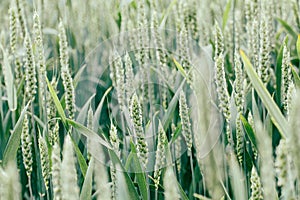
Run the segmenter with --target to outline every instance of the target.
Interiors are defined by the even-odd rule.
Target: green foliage
[[[300,184],[299,139],[300,42],[299,25],[299,2],[292,0],[277,0],[276,5],[269,1],[247,0],[243,1],[229,0],[217,1],[177,0],[89,1],[83,2],[78,0],[58,1],[3,0],[1,4],[0,71],[0,199],[43,199],[47,200],[78,199],[84,200],[105,199],[153,199],[157,200],[168,199],[300,199],[300,190],[296,187]]]

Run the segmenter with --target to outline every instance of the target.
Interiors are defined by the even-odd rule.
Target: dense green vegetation
[[[52,0],[2,0],[0,8],[0,22],[1,26],[0,43],[0,199],[82,199],[156,199],[239,199],[259,200],[264,199],[300,199],[300,139],[300,91],[299,69],[300,65],[300,2],[296,0],[247,0],[243,1],[233,0],[112,0],[108,1]]]

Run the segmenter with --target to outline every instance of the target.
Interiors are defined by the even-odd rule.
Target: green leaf
[[[261,120],[260,116],[260,112],[257,104],[255,96],[255,91],[253,87],[252,89],[252,103],[251,101],[252,105],[252,109],[251,111],[253,115],[253,119],[254,121]]]
[[[291,66],[292,72],[294,79],[295,84],[298,89],[300,89],[300,80],[299,76],[295,70],[293,66]]]
[[[11,66],[8,59],[8,56],[2,45],[0,44],[3,54],[3,72],[4,78],[7,94],[9,108],[11,111],[15,111],[17,107],[17,92],[16,87],[14,83],[14,77],[12,71]]]
[[[176,127],[175,134],[174,132],[172,139],[171,137],[170,143],[172,143],[179,137],[182,132],[181,133],[182,125],[180,124]]]
[[[177,184],[181,198],[183,200],[189,200],[189,199],[181,186],[180,183],[177,182]],[[174,184],[176,184],[175,182]]]
[[[133,156],[134,158],[134,153],[131,151],[128,156],[124,167],[127,171],[129,171],[132,164]]]
[[[280,110],[265,87],[262,82],[259,78],[248,58],[243,51],[240,51],[241,56],[245,66],[246,71],[250,79],[253,86],[257,92],[263,103],[272,117],[272,121],[276,127],[277,127],[283,138],[286,138],[289,132],[289,127],[287,122]]]
[[[81,134],[93,141],[97,142],[109,149],[113,149],[112,148],[109,143],[108,143],[104,140],[98,135],[93,131],[78,123],[72,120],[68,119],[66,119],[66,122],[70,125]]]
[[[133,159],[132,158],[133,162],[132,161],[131,165],[133,168],[134,172],[136,172],[138,172],[134,174],[136,175],[136,180],[138,184],[140,192],[142,196],[142,200],[143,199],[147,200],[148,199],[147,190],[147,185],[145,175],[141,166],[141,164],[138,157],[137,156],[137,151],[135,147],[135,146],[131,140],[130,143]]]
[[[296,46],[298,57],[300,60],[300,34],[298,34],[298,36]]]
[[[203,200],[213,200],[210,198],[208,198],[202,195],[194,193],[193,196],[198,199]]]
[[[175,65],[179,71],[184,77],[184,78],[188,80],[188,77],[184,69],[181,64],[177,62],[175,58],[173,58],[173,63],[174,61]]]
[[[234,152],[230,152],[229,155],[229,157],[227,161],[229,165],[229,169],[231,177],[230,181],[232,185],[234,199],[244,200],[248,199],[246,197],[246,189],[244,179],[245,181],[245,177],[244,177],[240,167],[235,156]]]
[[[279,18],[277,18],[277,20],[286,30],[295,40],[297,38],[297,34],[289,24],[285,21]]]
[[[170,3],[169,4],[169,5],[167,9],[164,9],[164,10],[161,16],[159,28],[162,29],[160,28],[164,27],[166,21],[169,14],[172,10],[174,5],[176,5],[177,1],[178,0],[174,0]]]
[[[82,65],[84,66],[80,67],[74,78],[73,85],[74,83],[74,88],[76,88],[76,87],[79,82],[81,76],[85,69],[86,69],[87,65]]]
[[[27,104],[23,109],[19,118],[10,137],[5,149],[3,159],[3,165],[6,166],[9,162],[10,161],[15,159],[16,157],[18,148],[19,148],[21,136],[23,126],[23,122],[25,114],[27,110],[29,104]]]
[[[283,50],[284,44],[287,44],[288,38],[287,36],[284,40],[283,44],[281,46],[277,57],[276,68],[276,100],[278,105],[281,105],[281,90],[282,74],[282,66]]]
[[[50,94],[54,102],[59,115],[60,116],[63,123],[66,128],[67,128],[66,118],[64,110],[60,102],[54,89],[49,81],[47,77],[46,78],[45,76],[46,80],[49,90]]]
[[[85,121],[87,117],[87,113],[90,105],[91,104],[91,100],[94,98],[95,94],[93,94],[86,102],[80,111],[77,117],[77,120],[75,120],[79,123],[83,124]]]
[[[78,163],[80,167],[82,173],[84,177],[86,176],[86,172],[88,167],[86,163],[85,159],[77,145],[73,138],[71,136],[71,138],[75,152],[77,157]]]
[[[97,108],[94,114],[93,122],[94,130],[95,131],[97,131],[99,126],[99,120],[101,116],[102,106],[103,108],[104,101],[106,97],[112,89],[112,87],[109,87],[105,92],[101,99],[100,103],[99,103]]]
[[[228,20],[231,7],[232,3],[232,0],[228,0],[228,2],[227,2],[223,16],[222,26],[222,30],[224,30]]]
[[[184,85],[185,81],[182,81],[181,85],[179,87],[173,97],[169,104],[166,112],[162,120],[162,124],[164,128],[164,130],[167,130],[167,128],[171,122],[173,118],[173,114],[176,109],[177,104],[179,99],[179,94],[182,89],[183,85]]]
[[[256,150],[257,148],[258,150],[257,145],[255,134],[251,126],[243,115],[240,115],[240,118],[246,133],[249,138],[251,142],[256,148]]]
[[[94,161],[94,157],[91,157],[85,178],[84,183],[83,183],[80,195],[80,200],[91,200],[92,198],[92,185],[93,175]]]
[[[136,199],[140,199],[138,194],[132,181],[122,164],[120,160],[114,151],[110,149],[108,149],[110,158],[111,160],[114,164],[117,169],[116,169],[118,173],[122,174],[125,182],[124,186],[125,185],[126,185],[128,190],[128,194],[127,194],[130,198],[131,199],[135,200]]]

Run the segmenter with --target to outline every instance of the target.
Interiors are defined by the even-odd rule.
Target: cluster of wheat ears
[[[53,0],[2,0],[0,8],[0,48],[0,200],[33,199],[76,200],[107,199],[166,199],[170,200],[181,199],[232,199],[241,200],[280,199],[285,200],[300,199],[300,80],[299,76],[300,60],[300,0],[111,0],[107,1]]]

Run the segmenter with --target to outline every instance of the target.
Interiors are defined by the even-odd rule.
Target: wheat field
[[[0,95],[0,200],[34,199],[57,200],[133,200],[137,199],[170,200],[182,199],[221,200],[296,200],[300,198],[300,0],[108,0],[2,0],[0,7]]]

